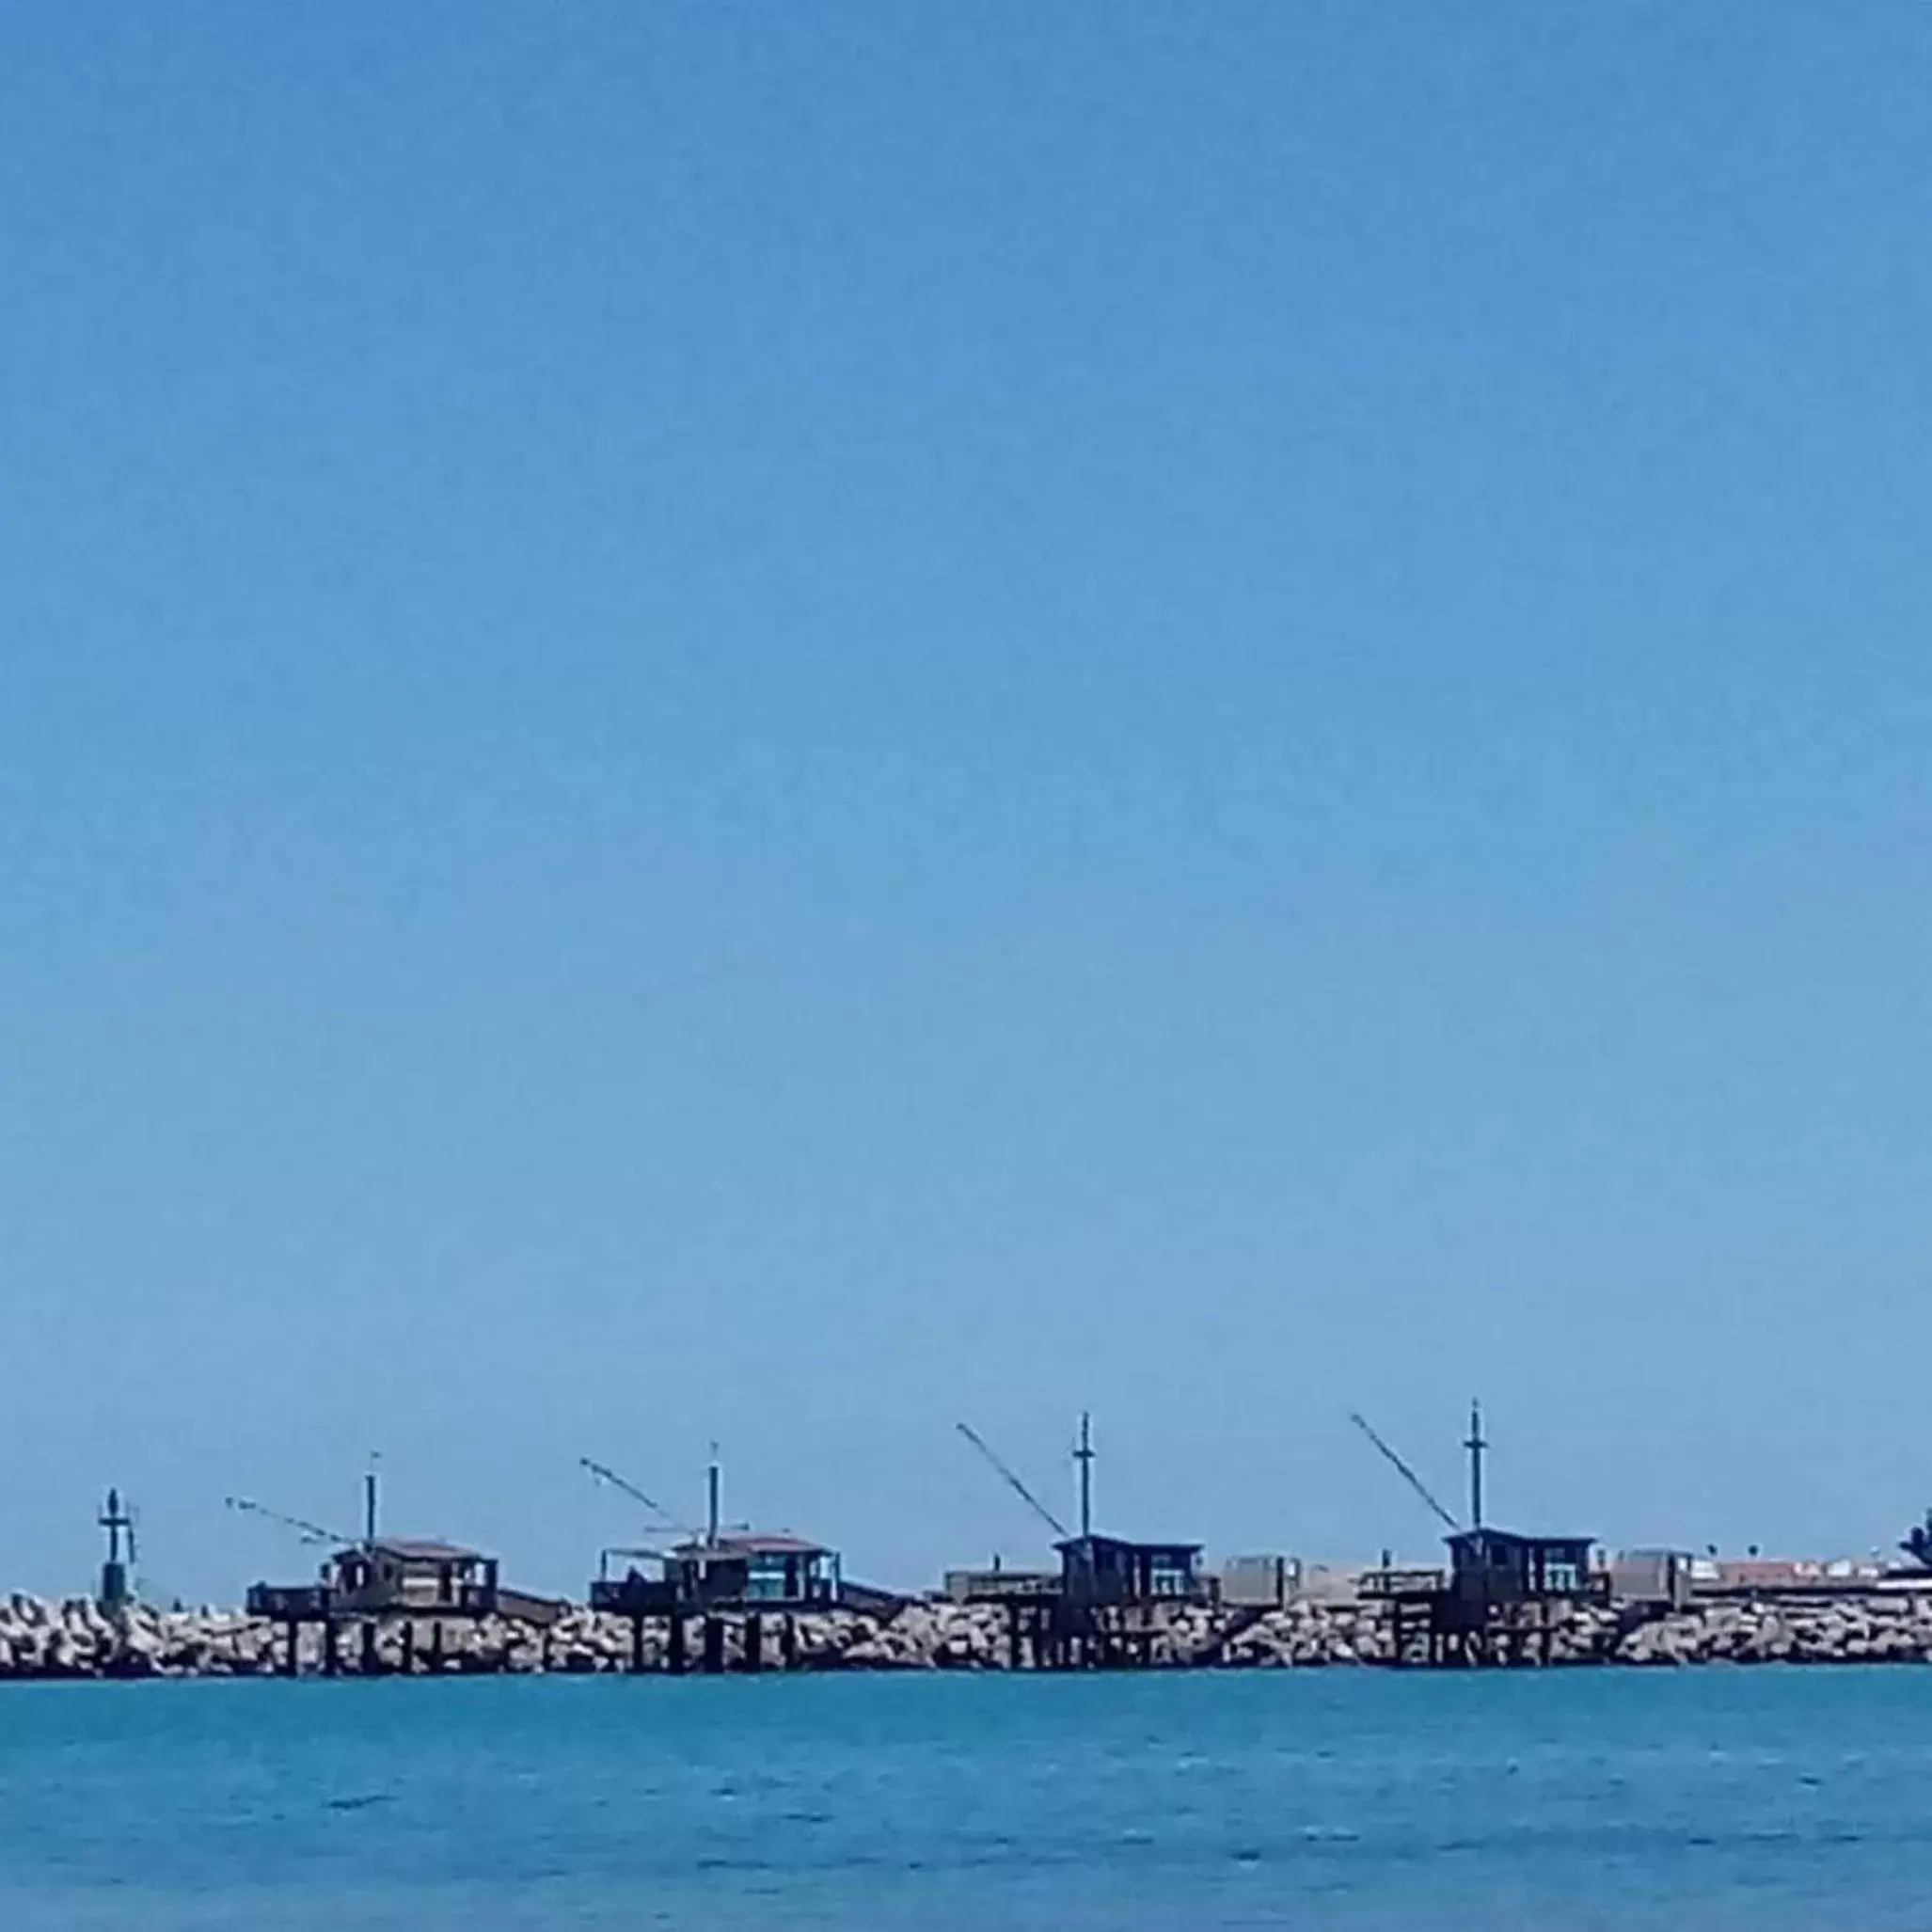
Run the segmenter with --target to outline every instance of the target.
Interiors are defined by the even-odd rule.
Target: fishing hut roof
[[[677,1558],[732,1558],[760,1555],[815,1555],[831,1554],[826,1546],[788,1532],[758,1533],[722,1534],[714,1541],[695,1540],[679,1545],[671,1553]]]
[[[378,1538],[372,1544],[353,1544],[345,1554],[353,1554],[365,1549],[395,1557],[406,1561],[450,1562],[485,1560],[483,1552],[434,1539]]]
[[[1181,1541],[1131,1539],[1095,1533],[1080,1537],[1069,1538],[1055,1544],[1056,1550],[1064,1554],[1087,1549],[1106,1549],[1153,1551],[1197,1556],[1205,1546],[1200,1543]]]
[[[1525,1534],[1486,1527],[1453,1532],[1444,1540],[1452,1549],[1502,1548],[1589,1548],[1597,1541],[1593,1537],[1566,1534],[1559,1535]]]

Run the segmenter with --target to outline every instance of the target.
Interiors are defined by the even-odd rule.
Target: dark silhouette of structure
[[[1200,1575],[1200,1544],[1176,1542],[1139,1542],[1096,1533],[1093,1528],[1093,1477],[1098,1452],[1094,1447],[1090,1414],[1083,1413],[1072,1456],[1078,1470],[1079,1534],[1070,1536],[1034,1494],[969,1427],[959,1429],[1054,1534],[1060,1567],[1055,1585],[986,1593],[1006,1606],[1010,1660],[1015,1668],[1064,1670],[1148,1665],[1166,1611],[1178,1603],[1210,1601],[1213,1589]]]
[[[110,1615],[125,1610],[134,1600],[132,1575],[136,1560],[135,1524],[131,1508],[125,1507],[118,1488],[109,1488],[98,1525],[107,1535],[107,1550],[101,1573],[97,1596],[98,1607]]]
[[[715,1447],[706,1472],[706,1528],[668,1547],[606,1551],[633,1560],[623,1576],[601,1576],[589,1587],[592,1608],[630,1621],[633,1670],[647,1668],[646,1632],[656,1624],[663,1627],[662,1668],[675,1674],[695,1667],[713,1673],[725,1671],[729,1657],[728,1636],[736,1636],[736,1668],[754,1671],[763,1669],[768,1638],[789,1666],[798,1659],[798,1616],[846,1607],[890,1615],[904,1607],[904,1598],[844,1579],[838,1551],[791,1533],[722,1528],[721,1471]],[[593,1472],[670,1521],[668,1514],[634,1485],[601,1465],[586,1463]]]
[[[322,1566],[316,1581],[299,1584],[255,1583],[245,1592],[248,1614],[282,1623],[287,1635],[285,1671],[293,1676],[301,1667],[301,1631],[311,1624],[322,1629],[322,1669],[328,1675],[340,1670],[341,1633],[352,1626],[360,1632],[360,1671],[372,1675],[384,1668],[379,1639],[386,1628],[399,1633],[400,1659],[393,1668],[408,1673],[420,1663],[431,1670],[444,1669],[444,1625],[476,1622],[508,1612],[539,1623],[553,1621],[562,1606],[501,1588],[497,1558],[440,1540],[385,1537],[378,1532],[378,1475],[372,1460],[363,1484],[363,1536],[342,1539],[319,1525],[265,1509],[246,1498],[230,1498],[231,1508],[292,1528],[306,1543],[329,1542],[338,1545]]]
[[[1526,1536],[1484,1524],[1484,1459],[1488,1449],[1480,1404],[1472,1403],[1468,1434],[1462,1445],[1468,1457],[1469,1526],[1459,1525],[1401,1459],[1359,1415],[1354,1418],[1427,1505],[1449,1528],[1448,1570],[1384,1570],[1368,1575],[1364,1591],[1390,1606],[1392,1661],[1398,1665],[1474,1666],[1551,1662],[1556,1633],[1582,1603],[1608,1600],[1608,1576],[1592,1569],[1592,1539],[1574,1536]]]

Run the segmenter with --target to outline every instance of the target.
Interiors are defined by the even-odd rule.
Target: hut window
[[[1174,1557],[1155,1555],[1150,1562],[1150,1593],[1159,1596],[1180,1596],[1187,1593],[1191,1579],[1188,1566]]]

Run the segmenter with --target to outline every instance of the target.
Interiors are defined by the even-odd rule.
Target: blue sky
[[[631,1523],[574,1467],[591,1452],[696,1510],[706,1442],[723,1442],[732,1512],[826,1535],[860,1575],[924,1582],[946,1560],[1037,1550],[1028,1520],[951,1433],[964,1416],[1063,1499],[1076,1412],[1095,1410],[1104,1524],[1337,1556],[1428,1547],[1433,1527],[1346,1425],[1359,1404],[1446,1488],[1468,1397],[1488,1400],[1497,1518],[1631,1541],[1866,1549],[1932,1501],[1924,1452],[1932,852],[1930,11],[1915,4],[1012,5],[139,6],[12,10],[0,31],[0,1576],[53,1589],[84,1582],[106,1482],[140,1498],[156,1588],[215,1596],[309,1556],[221,1511],[229,1491],[340,1519],[369,1448],[384,1450],[395,1526],[477,1539],[529,1582],[568,1588]]]

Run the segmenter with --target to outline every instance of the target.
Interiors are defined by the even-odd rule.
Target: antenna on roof
[[[721,1493],[721,1469],[719,1460],[719,1446],[714,1440],[710,1447],[710,1458],[707,1469],[707,1509],[706,1544],[715,1547],[720,1538]]]
[[[380,1451],[372,1449],[370,1453],[369,1462],[364,1480],[364,1542],[366,1546],[372,1547],[377,1540],[378,1515]]]
[[[1079,1467],[1080,1532],[1083,1539],[1090,1538],[1092,1531],[1092,1467],[1096,1453],[1091,1439],[1090,1412],[1082,1411],[1079,1441],[1073,1454]]]
[[[1472,1401],[1469,1436],[1462,1446],[1468,1451],[1469,1459],[1470,1527],[1479,1530],[1483,1525],[1483,1455],[1489,1445],[1483,1436],[1481,1404]]]

